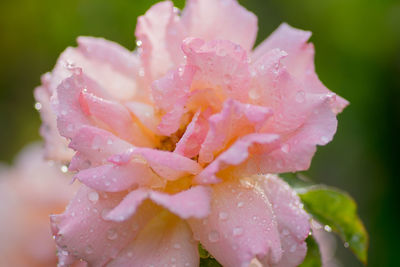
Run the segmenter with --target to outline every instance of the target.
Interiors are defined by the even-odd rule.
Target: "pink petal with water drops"
[[[290,74],[304,84],[305,91],[315,93],[331,93],[331,91],[322,84],[315,71],[314,62],[314,46],[310,43],[306,43],[311,36],[311,32],[301,30],[294,28],[287,24],[283,23],[262,43],[256,48],[251,57],[256,61],[261,58],[271,50],[277,48],[285,51],[288,55],[283,61],[287,67]],[[341,112],[344,107],[348,105],[348,101],[337,95],[335,101],[332,101],[332,109],[337,113]]]
[[[125,153],[120,155],[116,155],[110,158],[110,162],[112,162],[116,164],[123,165],[127,163],[134,158],[138,156],[145,160],[156,174],[168,180],[175,180],[187,175],[193,175],[197,174],[201,172],[202,168],[197,162],[188,158],[173,152],[152,149],[144,148],[137,148],[129,150]]]
[[[131,163],[121,166],[111,164],[107,164],[82,170],[74,177],[87,186],[99,191],[110,192],[118,192],[130,189],[134,187],[148,185],[163,187],[165,184],[160,177],[157,176],[148,166],[148,165],[142,162],[129,162]]]
[[[189,158],[195,157],[199,153],[202,144],[206,137],[209,127],[208,123],[208,119],[211,113],[209,109],[204,112],[199,111],[193,116],[192,120],[188,125],[183,135],[179,141],[176,145],[174,152],[182,155]]]
[[[103,217],[122,200],[124,194],[114,193],[99,193],[83,185],[62,215],[55,215],[51,216],[53,234],[55,235],[57,245],[65,251],[79,259],[86,260],[90,266],[103,266],[118,255],[120,251],[126,247],[136,236],[139,230],[143,228],[155,215],[159,213],[160,209],[150,203],[141,206],[135,215],[125,223],[119,223],[110,221],[106,221]]]
[[[162,78],[155,81],[152,85],[152,94],[156,107],[166,114],[163,117],[161,123],[158,127],[160,134],[169,135],[177,131],[180,126],[181,118],[184,112],[186,102],[187,102],[193,77],[196,71],[195,67],[191,66],[184,66],[168,73]]]
[[[272,115],[271,109],[264,107],[247,104],[243,104],[235,100],[229,99],[224,104],[221,112],[213,115],[208,119],[210,128],[204,141],[201,146],[199,157],[199,163],[206,163],[210,162],[214,159],[214,155],[217,154],[226,147],[229,143],[238,138],[245,135],[259,130],[265,123],[268,117]]]
[[[140,122],[142,124],[149,130],[154,134],[158,133],[157,127],[160,122],[160,121],[159,117],[155,113],[154,107],[151,105],[139,102],[128,102],[124,104],[129,110]]]
[[[307,251],[307,246],[304,240],[308,237],[310,230],[310,216],[303,210],[301,200],[289,185],[275,175],[268,175],[266,176],[260,176],[257,182],[267,195],[268,199],[272,205],[272,208],[277,220],[283,252],[282,258],[277,264],[273,264],[270,266],[293,267],[298,266],[303,260]],[[271,262],[267,257],[262,261],[265,263]]]
[[[279,135],[271,134],[259,134],[255,133],[244,136],[237,141],[225,151],[223,152],[198,175],[195,177],[194,182],[200,184],[218,183],[222,180],[218,176],[218,172],[223,170],[231,166],[239,165],[243,163],[255,154],[263,154],[267,155],[277,147],[279,147],[280,141]],[[237,172],[236,173],[235,168],[231,170],[229,178],[242,175],[241,171]]]
[[[235,0],[188,0],[182,15],[182,22],[185,26],[187,28],[188,36],[195,36],[207,40],[220,39],[229,40],[238,44],[245,48],[248,52],[252,48],[256,38],[257,30],[257,17],[252,13],[248,11]]]
[[[145,199],[149,199],[155,203],[167,209],[173,213],[184,219],[193,217],[196,218],[202,218],[208,215],[210,211],[210,203],[211,191],[209,187],[201,186],[194,186],[187,190],[174,194],[169,194],[156,191],[148,190],[142,188],[132,191],[122,200],[120,204],[107,215],[107,219],[115,221],[125,221],[135,214],[138,207],[142,204]]]
[[[193,79],[192,90],[201,89],[213,88],[216,94],[222,97],[229,97],[243,102],[247,101],[250,82],[250,74],[248,68],[248,60],[246,51],[239,45],[226,40],[217,40],[207,41],[197,38],[186,38],[182,44],[182,49],[187,57],[187,65],[196,66],[197,71]]]
[[[91,126],[83,126],[72,139],[69,145],[69,147],[77,151],[70,164],[69,169],[73,171],[87,168],[91,166],[97,166],[106,163],[109,157],[115,154],[121,153],[133,147],[131,144],[119,138],[106,130]]]
[[[117,258],[110,262],[107,266],[114,267],[125,267],[160,266],[183,266],[187,267],[199,265],[198,244],[192,238],[192,234],[186,222],[169,213],[164,211],[154,218],[124,250],[120,252]]]
[[[144,68],[144,76],[150,81],[158,79],[174,66],[174,63],[178,64],[182,59],[181,53],[176,54],[177,50],[181,41],[184,37],[184,30],[180,24],[180,20],[173,6],[173,3],[169,1],[165,1],[156,4],[149,9],[146,14],[138,18],[135,34],[139,44],[140,44],[140,54]]]
[[[79,99],[81,107],[88,116],[93,116],[97,120],[102,122],[97,124],[105,123],[112,132],[134,145],[151,147],[153,144],[152,140],[148,137],[145,134],[133,120],[131,115],[125,107],[117,102],[106,100],[96,96],[93,94],[82,91]]]
[[[256,188],[250,186],[245,183],[242,184],[238,181],[230,181],[214,185],[211,206],[211,212],[209,216],[203,220],[193,219],[188,220],[195,237],[223,266],[248,266],[251,260],[256,256],[261,257],[268,255],[277,262],[280,258],[282,253],[277,223],[274,218],[273,212],[270,204],[264,194]]]

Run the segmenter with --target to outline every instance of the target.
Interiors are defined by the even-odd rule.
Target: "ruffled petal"
[[[303,260],[307,251],[307,246],[304,240],[308,237],[310,229],[309,216],[303,209],[300,199],[290,186],[275,175],[269,175],[265,176],[259,176],[257,183],[265,192],[272,206],[278,225],[283,252],[282,259],[277,264],[273,264],[270,266],[293,267],[298,266]],[[268,257],[261,260],[266,264],[272,261]]]
[[[195,175],[201,172],[202,168],[197,162],[188,158],[173,152],[152,149],[142,148],[137,148],[129,150],[125,153],[120,155],[116,155],[110,158],[110,161],[114,163],[119,165],[123,165],[129,162],[133,159],[139,157],[147,162],[154,172],[160,176],[168,180],[175,180],[187,175]]]
[[[202,220],[194,219],[189,219],[188,222],[193,231],[195,238],[199,240],[204,247],[224,266],[248,266],[252,259],[256,257],[270,257],[277,262],[281,257],[282,253],[277,224],[273,214],[271,205],[262,190],[249,186],[245,183],[241,183],[237,181],[230,181],[214,185],[213,190],[211,209],[211,213],[207,218]]]
[[[257,166],[257,170],[252,169],[249,173],[261,172],[264,173],[278,173],[304,170],[308,168],[317,145],[324,145],[330,141],[336,131],[337,122],[336,115],[331,108],[331,103],[335,100],[335,95],[331,93],[327,94],[318,94],[309,92],[305,89],[304,84],[300,83],[290,74],[282,63],[282,59],[287,54],[278,49],[274,49],[269,52],[253,66],[255,74],[252,85],[252,93],[258,96],[252,100],[254,103],[267,106],[272,108],[274,112],[272,118],[267,121],[261,132],[276,133],[282,136],[282,144],[281,149],[269,154],[259,155],[259,157],[254,157],[250,165],[252,167]]]
[[[140,122],[145,127],[153,133],[151,134],[157,134],[158,132],[157,127],[160,122],[159,118],[155,113],[154,107],[148,104],[143,103],[139,102],[129,102],[125,103],[125,105],[130,111]]]
[[[107,131],[93,126],[82,126],[70,142],[69,147],[78,152],[73,158],[69,167],[70,171],[85,169],[92,166],[96,166],[107,163],[107,159],[112,155],[121,153],[133,147],[132,145]]]
[[[179,50],[179,46],[184,37],[184,29],[180,23],[180,19],[175,10],[171,1],[165,1],[153,5],[146,13],[146,14],[138,18],[138,20],[135,35],[141,45],[140,46],[142,63],[144,67],[144,75],[148,81],[152,81],[158,79],[174,66],[178,65],[183,59],[182,53]]]
[[[198,111],[193,117],[191,122],[188,125],[183,135],[179,141],[176,145],[174,152],[182,155],[186,157],[191,158],[197,156],[201,148],[201,146],[205,139],[209,128],[208,120],[207,120],[210,115],[209,108],[207,111],[203,112]]]
[[[235,0],[188,0],[185,8],[182,13],[182,22],[186,27],[188,34],[187,36],[195,36],[207,40],[220,39],[229,40],[242,46],[248,51],[252,50],[256,37],[258,28],[257,25],[257,17],[252,13],[248,11]]]
[[[229,172],[229,178],[242,174],[242,170],[237,172],[235,168],[231,169],[226,169],[229,167],[238,165],[244,163],[251,156],[255,154],[265,154],[267,155],[277,147],[279,147],[280,141],[279,135],[271,134],[249,134],[235,142],[232,146],[222,153],[199,174],[194,178],[194,182],[200,184],[218,183],[222,180],[217,177],[218,172],[225,170],[225,171]]]
[[[86,185],[96,190],[107,192],[117,192],[127,190],[139,186],[145,186],[150,185],[154,187],[161,187],[165,186],[165,182],[158,176],[143,162],[130,162],[130,163],[122,166],[118,166],[113,164],[108,164],[92,168],[82,170],[74,177]]]
[[[187,65],[195,66],[197,69],[192,86],[192,90],[201,89],[213,88],[216,94],[221,96],[235,99],[244,102],[248,99],[248,92],[250,84],[250,74],[248,69],[247,52],[239,45],[226,40],[217,40],[207,41],[196,38],[188,38],[183,41],[182,48],[187,58]]]
[[[127,246],[124,250],[120,252],[117,258],[110,262],[107,266],[123,267],[162,266],[199,266],[199,257],[197,243],[192,238],[192,234],[186,222],[167,212],[163,212],[151,221],[139,234],[136,239]]]
[[[185,105],[188,99],[192,80],[196,70],[193,66],[184,66],[170,72],[164,77],[155,81],[152,85],[152,93],[155,104],[158,109],[162,111],[164,115],[160,124],[158,127],[160,133],[167,136],[175,132],[179,129],[182,116],[185,110]]]
[[[151,203],[144,203],[132,218],[123,223],[108,221],[103,218],[112,209],[123,199],[124,194],[114,193],[104,193],[100,194],[84,186],[82,186],[63,214],[59,215],[55,215],[51,216],[53,234],[55,235],[57,245],[64,251],[78,259],[82,259],[88,262],[92,266],[102,266],[117,256],[121,250],[125,248],[136,236],[139,230],[143,228],[154,216],[160,212],[161,209]]]
[[[278,48],[286,52],[288,55],[283,61],[291,75],[293,75],[300,82],[304,82],[304,90],[311,93],[327,94],[332,92],[322,84],[315,71],[314,64],[314,46],[310,43],[306,43],[311,36],[311,32],[297,29],[292,27],[285,23],[282,23],[280,27],[273,32],[266,40],[257,47],[251,57],[256,61],[272,50]],[[331,102],[332,109],[335,113],[339,113],[348,105],[348,101],[338,96]]]
[[[247,104],[243,104],[237,101],[229,99],[225,102],[221,112],[213,115],[209,119],[209,125],[210,129],[207,134],[204,143],[202,143],[199,155],[199,163],[206,163],[210,162],[214,159],[214,155],[219,153],[230,143],[234,140],[249,133],[257,132],[265,123],[268,117],[272,115],[271,109],[264,107]]]
[[[140,146],[152,147],[153,143],[151,137],[146,135],[134,121],[128,110],[122,105],[117,102],[106,100],[84,91],[82,91],[79,98],[80,106],[87,116],[92,116],[100,125],[103,123],[113,132],[122,138],[135,145]]]
[[[133,215],[134,215],[137,209],[145,199],[150,199],[155,203],[162,206],[183,219],[193,218],[202,218],[208,215],[210,211],[210,205],[211,191],[209,187],[201,186],[194,186],[187,190],[172,195],[156,191],[141,189],[134,190],[127,195],[120,204],[107,215],[107,219],[115,221],[124,221],[128,219]]]

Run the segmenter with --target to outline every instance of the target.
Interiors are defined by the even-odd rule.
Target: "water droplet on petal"
[[[173,247],[176,249],[180,249],[181,247],[181,245],[177,243],[175,243]]]
[[[62,165],[60,168],[61,172],[63,173],[67,173],[68,171],[68,167],[66,165]]]
[[[237,208],[238,206],[239,208],[244,206],[244,202],[240,202],[237,204]]]
[[[85,249],[85,253],[88,254],[92,254],[93,250],[93,249],[89,244]]]
[[[349,243],[347,242],[345,242],[344,245],[345,248],[348,248],[349,247]]]
[[[224,212],[220,212],[219,215],[219,220],[227,220],[228,216],[228,213]]]
[[[213,230],[213,231],[210,232],[208,236],[209,241],[214,243],[219,241],[219,234],[218,232]]]
[[[321,138],[321,142],[325,143],[324,144],[329,142],[329,138],[325,136],[322,136]]]
[[[305,99],[305,92],[302,90],[301,90],[297,92],[295,98],[296,102],[301,103],[303,103]]]
[[[110,240],[114,240],[118,238],[118,234],[115,229],[112,229],[112,228],[108,230],[107,234],[107,238]]]
[[[283,144],[281,147],[282,152],[287,153],[290,151],[290,147],[289,144]]]
[[[237,227],[233,229],[233,235],[236,236],[241,236],[239,235],[243,234],[243,229],[241,227]]]
[[[93,192],[88,193],[88,198],[92,203],[96,203],[98,201],[99,197],[98,193],[95,191],[91,191]]]
[[[137,47],[141,47],[142,45],[142,41],[141,40],[137,40],[136,43]]]

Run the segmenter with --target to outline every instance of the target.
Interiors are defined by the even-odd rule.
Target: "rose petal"
[[[155,81],[152,85],[152,93],[155,104],[157,108],[166,113],[163,117],[161,123],[158,127],[161,134],[165,135],[169,135],[177,131],[180,126],[181,118],[184,112],[189,93],[191,83],[196,70],[193,66],[186,66],[170,72],[164,77]]]
[[[173,3],[169,1],[165,1],[153,5],[146,13],[146,14],[138,18],[135,34],[140,43],[141,55],[142,63],[144,67],[144,74],[149,82],[159,78],[163,75],[176,64],[175,66],[182,61],[182,53],[178,51],[179,45],[184,36],[184,30],[180,24],[180,19],[174,10]]]
[[[112,193],[104,193],[100,194],[84,186],[82,186],[63,214],[59,215],[54,215],[51,217],[53,233],[56,237],[57,245],[65,251],[79,259],[85,260],[92,266],[102,266],[117,256],[119,252],[127,246],[135,237],[140,229],[142,229],[154,216],[159,213],[160,209],[151,203],[146,203],[140,207],[136,214],[125,223],[120,223],[104,220],[104,216],[122,200],[124,194]]]
[[[194,182],[200,184],[217,183],[221,181],[217,176],[218,172],[227,168],[230,166],[238,165],[244,162],[251,156],[255,154],[264,154],[268,155],[272,151],[278,146],[280,140],[279,135],[271,134],[250,134],[238,140],[228,149],[222,153],[212,162],[199,174],[195,177]],[[234,168],[230,174],[232,176],[236,176],[236,171]],[[242,170],[237,173],[241,174]]]
[[[110,158],[110,161],[116,164],[122,165],[127,163],[131,160],[136,156],[141,156],[150,166],[153,170],[155,172],[162,177],[168,180],[175,180],[189,174],[198,174],[203,168],[195,161],[183,156],[173,152],[152,149],[142,148],[134,148],[123,154],[114,156]]]
[[[221,39],[229,40],[242,46],[248,51],[250,51],[255,41],[257,32],[257,17],[238,4],[237,0],[188,0],[182,14],[182,22],[186,27],[188,32],[188,36],[195,36],[206,40]]]
[[[159,213],[158,217],[153,219],[140,233],[134,241],[129,244],[114,260],[110,262],[107,266],[130,266],[134,267],[151,266],[199,266],[199,257],[197,243],[192,241],[192,233],[186,223],[169,213]]]
[[[268,117],[269,117],[273,114],[269,108],[247,104],[243,104],[237,101],[229,99],[225,102],[221,112],[213,115],[209,119],[209,126],[210,128],[204,141],[201,146],[199,157],[199,163],[206,163],[210,162],[214,159],[214,155],[217,154],[227,146],[233,140],[250,133],[258,131],[265,123]]]
[[[236,44],[226,40],[213,40],[207,42],[201,39],[195,38],[188,38],[183,41],[182,49],[187,57],[187,65],[196,66],[197,71],[193,79],[192,90],[201,89],[213,88],[216,94],[235,99],[244,102],[247,100],[250,83],[250,74],[248,69],[247,54],[245,50]]]
[[[307,251],[307,247],[305,240],[308,236],[310,230],[309,215],[303,210],[301,200],[289,185],[274,175],[269,175],[265,176],[259,176],[258,183],[266,194],[272,206],[278,225],[283,252],[282,258],[277,264],[273,264],[272,266],[293,267],[298,266],[303,261]],[[262,261],[266,264],[271,261],[267,258]]]
[[[69,167],[71,171],[84,169],[93,166],[97,166],[106,163],[108,158],[113,155],[121,153],[133,147],[131,144],[122,140],[106,130],[90,126],[82,126],[70,142],[69,147],[78,152],[73,158]]]
[[[189,158],[195,157],[199,152],[202,144],[206,137],[209,127],[207,120],[211,113],[209,109],[207,111],[203,112],[198,111],[193,117],[191,122],[188,125],[183,135],[179,141],[176,145],[174,152],[182,155]]]
[[[196,219],[189,219],[188,221],[193,231],[195,238],[199,240],[204,247],[224,266],[248,266],[251,260],[256,256],[263,257],[267,255],[278,261],[282,254],[277,225],[272,212],[271,205],[263,192],[246,185],[242,185],[237,181],[231,181],[213,185],[213,191],[211,209],[211,213],[207,218],[202,220]]]
[[[122,138],[135,145],[140,146],[152,147],[153,143],[150,137],[145,134],[134,121],[128,110],[122,105],[117,102],[106,100],[96,96],[93,94],[82,91],[79,98],[80,105],[84,111],[88,116],[92,116],[96,119],[107,125],[111,131],[115,133]]]
[[[195,186],[187,190],[171,195],[161,192],[143,189],[138,189],[129,193],[118,206],[107,215],[107,218],[114,221],[124,221],[128,219],[133,215],[134,215],[137,209],[145,199],[149,199],[158,204],[164,207],[173,213],[184,219],[193,217],[196,218],[202,218],[208,215],[210,211],[209,202],[210,204],[211,191],[209,187],[199,186]]]

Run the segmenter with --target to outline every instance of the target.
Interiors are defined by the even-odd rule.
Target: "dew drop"
[[[112,145],[113,143],[114,142],[110,139],[108,139],[107,142],[108,145]]]
[[[208,236],[209,241],[213,243],[218,242],[220,237],[219,238],[219,234],[218,232],[213,230],[213,231],[210,232]]]
[[[107,234],[107,238],[110,240],[114,240],[118,238],[118,234],[115,229],[112,228],[108,230]]]
[[[329,142],[329,138],[325,136],[322,136],[321,138],[321,142],[326,143],[328,143]]]
[[[92,254],[93,250],[93,249],[89,244],[85,249],[85,253],[88,254]]]
[[[349,243],[347,242],[345,242],[344,245],[345,248],[348,248],[349,247]]]
[[[224,212],[220,212],[219,215],[219,220],[224,221],[225,219],[226,221],[228,217],[228,213]]]
[[[237,227],[233,229],[233,235],[235,236],[239,236],[243,234],[243,229],[241,227]]]
[[[327,232],[331,232],[332,230],[330,226],[329,225],[325,225],[324,228],[325,231]]]
[[[259,98],[259,94],[258,94],[257,90],[253,89],[249,91],[249,95],[250,99],[255,100]]]
[[[295,98],[296,102],[301,103],[303,103],[305,99],[305,92],[301,90],[297,92]]]
[[[38,102],[37,101],[34,105],[34,108],[39,111],[40,109],[41,111],[42,105],[42,104]]]
[[[68,169],[69,168],[65,165],[62,165],[60,168],[61,172],[63,173],[67,173]]]
[[[141,47],[142,45],[142,41],[141,40],[137,40],[136,43],[137,47]]]
[[[244,202],[240,202],[237,204],[237,208],[238,206],[239,208],[244,206]]]
[[[179,243],[175,243],[173,247],[176,249],[180,249],[181,247],[181,245]]]
[[[127,255],[129,258],[133,257],[133,253],[132,252],[128,252]]]
[[[96,203],[98,201],[99,197],[98,193],[95,191],[91,191],[93,192],[88,193],[88,198],[92,203]]]
[[[290,151],[290,147],[289,144],[283,144],[281,147],[281,151],[285,153],[288,153]]]

